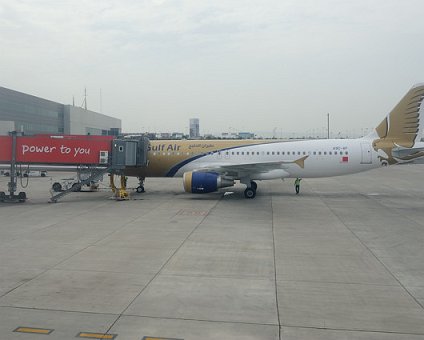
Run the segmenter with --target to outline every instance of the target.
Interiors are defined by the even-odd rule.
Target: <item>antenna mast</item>
[[[83,107],[86,111],[87,109],[87,91],[85,87],[84,92],[84,99],[81,107]]]

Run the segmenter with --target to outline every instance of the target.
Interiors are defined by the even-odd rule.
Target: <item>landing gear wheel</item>
[[[139,193],[144,193],[145,191],[144,185],[145,179],[145,177],[138,177],[139,182],[139,186],[136,188],[136,192]]]
[[[251,188],[255,190],[256,192],[257,188],[257,183],[253,181],[251,181]]]
[[[245,189],[244,194],[245,198],[249,199],[253,199],[256,195],[256,190],[255,190],[252,188],[246,188],[246,191]]]

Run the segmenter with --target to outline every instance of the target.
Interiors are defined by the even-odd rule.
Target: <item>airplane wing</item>
[[[283,170],[287,168],[289,164],[297,164],[299,167],[304,168],[304,161],[309,157],[304,155],[304,157],[294,160],[271,162],[249,163],[239,164],[241,163],[233,164],[224,163],[220,164],[214,164],[210,166],[206,165],[195,170],[195,171],[210,172],[214,172],[228,176],[238,178],[246,176],[249,174],[267,173],[274,170],[279,169]]]

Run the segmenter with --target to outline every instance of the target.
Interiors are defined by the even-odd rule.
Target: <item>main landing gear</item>
[[[250,199],[251,199],[255,198],[256,194],[257,187],[257,183],[253,181],[251,181],[249,186],[245,189],[244,194],[245,198]]]

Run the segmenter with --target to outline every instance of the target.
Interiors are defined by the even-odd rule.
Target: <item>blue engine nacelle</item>
[[[225,178],[217,173],[211,172],[186,172],[183,176],[183,182],[185,191],[191,193],[208,193],[217,191],[220,188],[234,186],[234,180]]]

